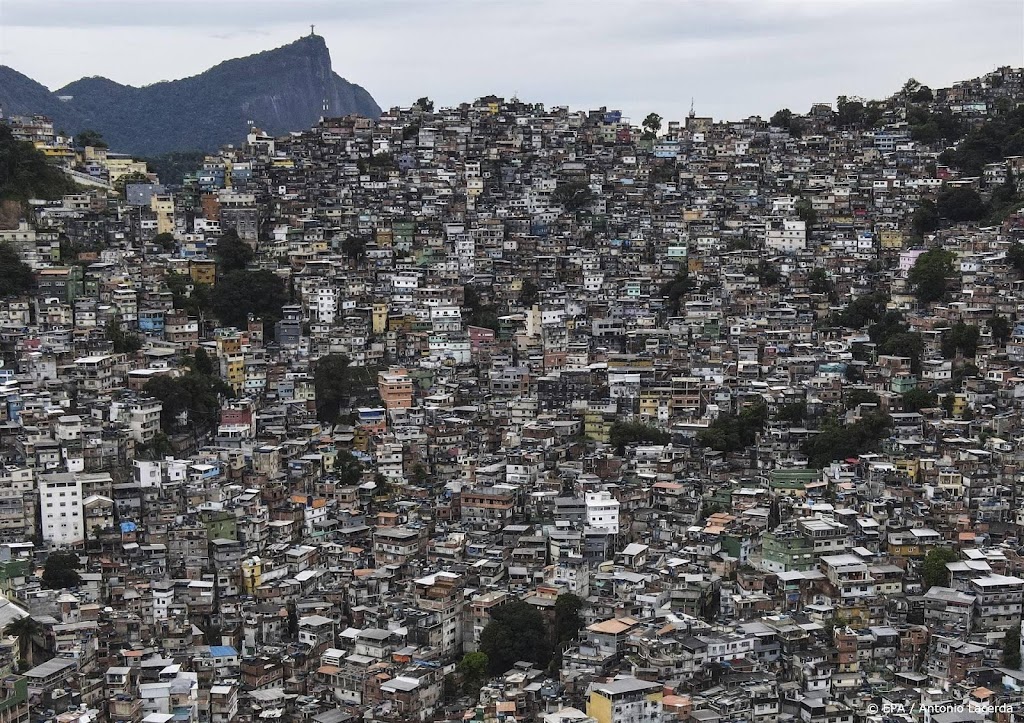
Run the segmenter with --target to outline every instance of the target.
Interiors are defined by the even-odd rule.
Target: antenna
[[[695,117],[694,103],[694,99],[695,98],[691,97],[691,104],[689,113],[689,117],[691,118]]]

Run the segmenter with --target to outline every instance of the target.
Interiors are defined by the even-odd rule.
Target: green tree
[[[365,256],[365,252],[367,244],[367,240],[364,236],[357,234],[349,234],[342,242],[342,253],[354,263],[362,260]]]
[[[77,191],[77,186],[60,169],[50,163],[44,153],[29,142],[15,139],[11,127],[4,123],[0,123],[0,200],[15,200],[21,202],[34,198],[52,200]]]
[[[914,237],[921,239],[927,234],[932,233],[939,228],[939,213],[934,202],[928,199],[923,199],[914,211],[911,218],[911,231]]]
[[[142,342],[140,338],[137,334],[129,333],[122,330],[119,323],[112,319],[108,324],[106,328],[106,336],[107,340],[112,342],[113,351],[117,354],[133,354],[142,348]]]
[[[809,229],[818,222],[818,213],[814,210],[812,201],[806,198],[802,198],[795,203],[795,210],[799,219],[805,222],[807,228]]]
[[[935,204],[939,215],[954,222],[972,222],[981,220],[986,214],[986,205],[977,191],[968,187],[957,187],[943,190],[939,195]]]
[[[948,547],[933,547],[926,555],[922,563],[921,572],[924,588],[929,589],[935,586],[945,586],[949,579],[949,574],[945,564],[956,560],[956,554],[954,550]]]
[[[8,243],[4,242],[0,244],[0,297],[19,296],[31,291],[36,287],[35,277],[30,267],[24,263],[16,249]]]
[[[615,447],[619,455],[625,454],[625,448],[630,444],[639,442],[656,445],[665,445],[671,441],[671,435],[667,432],[652,426],[638,422],[623,422],[617,421],[612,424],[609,434],[609,443]]]
[[[27,666],[32,668],[34,656],[35,639],[43,634],[43,625],[30,615],[23,617],[12,620],[4,627],[4,635],[18,638],[19,652],[19,657],[27,661]]]
[[[456,667],[456,671],[462,682],[462,693],[475,699],[488,676],[489,659],[486,653],[477,651],[465,654]]]
[[[808,290],[814,294],[818,294],[831,295],[834,288],[825,269],[817,268],[812,270],[808,277]]]
[[[234,391],[220,378],[210,375],[202,375],[191,371],[180,377],[174,378],[165,375],[155,376],[144,385],[143,390],[148,395],[160,400],[162,404],[161,419],[162,429],[167,435],[191,424],[197,433],[210,431],[218,424],[222,399],[234,397]],[[183,416],[187,419],[183,424],[179,419]]]
[[[208,376],[212,376],[219,375],[213,361],[203,347],[198,347],[192,358],[191,368],[198,374]]]
[[[934,248],[920,255],[908,275],[908,280],[919,302],[925,304],[941,300],[945,295],[948,289],[948,278],[953,272],[953,255],[949,252],[939,248]]]
[[[42,577],[43,587],[50,589],[57,589],[74,588],[80,585],[81,577],[77,571],[81,564],[78,555],[72,552],[53,551],[47,556]]]
[[[248,271],[236,270],[228,273],[220,279],[213,289],[211,303],[212,310],[223,325],[245,329],[249,315],[263,318],[265,325],[272,328],[273,323],[281,317],[281,309],[288,301],[284,283],[280,277],[268,270]]]
[[[523,661],[531,662],[543,668],[548,663],[551,650],[543,617],[536,608],[522,601],[516,600],[491,609],[491,620],[480,634],[479,650],[487,655],[489,673],[495,675],[503,673],[510,669],[516,662]]]
[[[164,251],[168,252],[173,251],[176,245],[176,241],[173,234],[165,232],[156,235],[152,240],[153,244],[161,247]]]
[[[642,123],[643,128],[645,129],[650,136],[656,136],[662,126],[662,116],[652,112],[646,116]]]
[[[343,450],[337,455],[334,466],[334,471],[340,482],[345,486],[356,486],[361,483],[364,468],[361,462],[349,450]]]
[[[1024,243],[1014,242],[1007,251],[1006,258],[1007,262],[1013,267],[1018,274],[1024,275]]]
[[[530,308],[536,303],[539,297],[539,290],[535,282],[531,278],[527,278],[522,281],[522,286],[519,297],[519,302],[523,307]]]
[[[560,183],[552,194],[552,201],[557,204],[562,205],[567,211],[575,212],[585,207],[590,204],[593,198],[592,192],[587,184],[577,181],[572,181],[565,183]]]
[[[1005,343],[1010,337],[1012,329],[1010,322],[1003,316],[996,315],[989,319],[987,323],[991,331],[993,338],[997,344],[1001,345]]]
[[[98,148],[109,148],[107,143],[100,132],[91,129],[81,131],[75,135],[74,139],[76,147],[81,148],[91,147]]]
[[[1021,668],[1021,636],[1020,625],[1014,624],[1007,629],[1004,636],[1001,660],[1003,667],[1018,670]]]
[[[803,450],[808,458],[808,468],[823,468],[835,460],[856,457],[864,453],[875,451],[891,425],[891,418],[883,412],[870,412],[854,423],[846,426],[834,417],[826,420],[818,434],[810,438],[804,445]]]
[[[235,271],[244,271],[253,259],[254,253],[250,245],[240,238],[236,230],[231,228],[225,231],[218,240],[216,245],[215,254],[219,274],[223,276]]]
[[[554,610],[554,623],[555,641],[556,647],[575,639],[583,625],[581,614],[583,607],[583,600],[574,594],[567,593],[559,595],[556,599]]]
[[[881,402],[878,394],[868,389],[856,388],[848,388],[845,393],[845,405],[847,409],[855,409],[862,404],[873,404],[877,405]]]
[[[780,407],[777,413],[777,419],[780,421],[796,424],[803,422],[806,416],[807,408],[806,402],[801,401],[786,404]]]
[[[917,412],[923,409],[934,407],[937,402],[935,394],[925,389],[919,388],[915,388],[903,393],[902,398],[903,410],[906,412]]]
[[[770,125],[787,131],[792,137],[801,137],[803,129],[803,124],[800,118],[787,108],[778,111],[772,115],[769,121]]]
[[[425,96],[418,99],[415,104],[415,107],[422,111],[426,113],[432,113],[434,109],[434,104],[432,100]]]
[[[859,127],[863,124],[865,112],[865,106],[862,100],[845,96],[839,96],[837,99],[837,115],[836,122],[840,127],[851,126]]]
[[[335,423],[343,406],[348,407],[352,393],[352,371],[350,367],[350,360],[347,356],[339,354],[329,354],[315,361],[313,366],[316,401],[317,417],[321,422]]]
[[[974,358],[980,338],[980,330],[977,326],[957,323],[949,330],[943,333],[941,341],[941,349],[944,359],[953,359],[960,354],[968,358]]]

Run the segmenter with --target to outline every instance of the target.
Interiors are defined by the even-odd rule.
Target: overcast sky
[[[838,94],[885,97],[911,76],[934,88],[984,73],[1002,65],[1024,65],[1024,0],[429,0],[0,0],[0,61],[54,89],[82,76],[99,75],[136,86],[193,75],[220,61],[276,47],[307,33],[311,22],[330,47],[335,72],[369,90],[382,108],[409,104],[425,94],[444,106],[490,94],[576,108],[619,107],[636,123],[653,110],[672,120],[685,117],[693,97],[697,114],[730,119],[760,114],[766,117],[783,106],[804,113],[813,102],[832,102]]]

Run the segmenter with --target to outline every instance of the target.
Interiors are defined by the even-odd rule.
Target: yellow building
[[[880,245],[882,249],[899,249],[903,248],[904,238],[902,231],[895,229],[887,229],[881,231],[879,234]]]
[[[662,710],[663,690],[662,684],[633,678],[622,678],[608,683],[595,684],[591,687],[586,706],[586,714],[600,723],[644,723],[648,721],[660,719]]]
[[[259,556],[254,556],[241,561],[241,568],[243,584],[246,594],[252,596],[256,588],[260,587],[262,574],[262,560]]]
[[[107,170],[110,182],[112,183],[120,177],[129,174],[135,173],[148,174],[147,164],[143,161],[139,161],[129,158],[113,158],[105,157],[104,164]]]
[[[211,259],[193,259],[189,261],[189,274],[193,282],[199,284],[203,284],[214,285],[216,280],[216,263]]]
[[[169,194],[161,194],[157,195],[153,195],[150,200],[151,210],[155,213],[157,222],[157,233],[173,233],[174,229],[174,203],[173,196]]]
[[[372,326],[374,335],[384,334],[387,330],[387,326],[389,309],[389,305],[385,303],[374,303],[372,311]]]

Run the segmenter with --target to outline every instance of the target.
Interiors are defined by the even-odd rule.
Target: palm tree
[[[8,636],[17,636],[19,643],[19,656],[28,662],[29,667],[32,667],[33,661],[34,638],[43,632],[43,626],[31,616],[27,616],[11,621],[4,629],[4,634]]]

